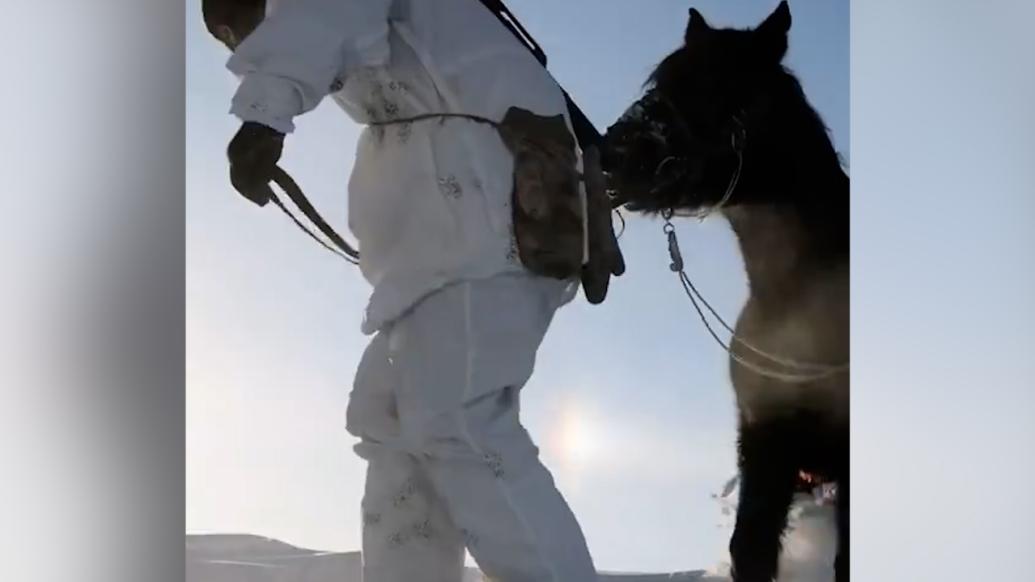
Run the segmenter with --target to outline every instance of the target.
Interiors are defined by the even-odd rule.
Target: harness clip
[[[670,222],[666,222],[664,229],[668,240],[668,250],[671,259],[670,270],[677,273],[684,271],[684,264],[674,227]]]

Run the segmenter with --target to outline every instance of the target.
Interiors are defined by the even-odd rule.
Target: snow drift
[[[188,535],[186,539],[186,582],[361,582],[361,558],[358,552],[339,553],[314,551],[295,547],[273,539],[247,535]],[[658,575],[601,574],[601,582],[719,582],[726,579],[722,577],[712,577],[701,571]],[[484,582],[477,570],[468,569],[464,582]]]
[[[323,552],[301,548],[273,539],[251,535],[186,535],[186,582],[361,582],[361,556],[359,552]],[[818,487],[813,494],[799,494],[789,516],[778,582],[833,582],[833,565],[836,552],[836,524],[831,490]],[[600,582],[729,582],[727,558],[711,569],[659,574],[635,573],[600,573]],[[727,518],[735,517],[738,479],[732,478],[715,497]],[[485,582],[476,569],[468,569],[463,582]],[[724,524],[727,529],[732,528],[732,522]]]

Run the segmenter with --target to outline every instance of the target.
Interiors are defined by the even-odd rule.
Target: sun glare
[[[583,463],[593,459],[597,451],[599,444],[595,437],[594,428],[586,418],[573,414],[566,417],[562,430],[561,443],[564,454],[569,460],[578,463]]]
[[[560,408],[559,414],[554,423],[551,446],[561,465],[570,470],[580,468],[599,460],[603,447],[602,441],[604,432],[584,404],[573,399],[567,399]]]

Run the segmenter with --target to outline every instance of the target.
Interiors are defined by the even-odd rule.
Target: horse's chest
[[[777,363],[736,342],[732,347],[736,358],[731,358],[731,377],[741,412],[748,422],[802,412],[813,413],[837,423],[847,422],[849,399],[849,376],[847,371],[823,375],[816,369],[806,369],[785,363],[789,361],[834,366],[846,364],[849,359],[847,302],[827,293],[816,296],[802,295],[796,303],[775,317],[765,315],[763,307],[749,300],[737,324],[737,336],[758,350],[784,360],[785,364]],[[737,362],[737,358],[748,361],[750,367]],[[780,377],[760,373],[759,368]]]

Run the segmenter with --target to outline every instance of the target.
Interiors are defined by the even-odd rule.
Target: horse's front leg
[[[837,530],[838,534],[837,555],[835,561],[835,582],[849,582],[850,578],[849,558],[850,552],[850,542],[849,537],[850,527],[849,523],[850,513],[849,488],[849,480],[847,470],[840,478],[836,488],[838,488],[836,501],[837,505]]]
[[[798,469],[793,452],[793,443],[786,430],[778,425],[746,425],[742,423],[740,431],[739,458],[741,481],[736,523],[730,546],[733,582],[771,582],[777,574],[782,535],[785,529]]]

